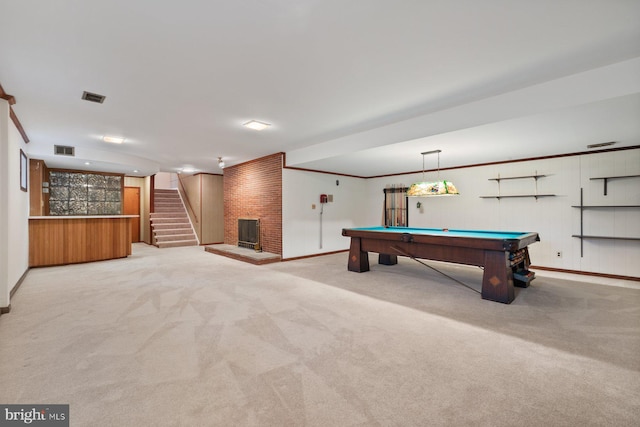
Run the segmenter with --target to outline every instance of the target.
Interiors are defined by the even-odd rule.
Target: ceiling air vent
[[[611,141],[609,142],[599,143],[587,145],[587,146],[588,149],[599,148],[613,145],[617,142],[613,141]]]
[[[84,90],[82,97],[83,100],[87,100],[87,101],[99,103],[103,103],[106,97],[106,96],[101,95],[85,91]]]
[[[71,156],[75,156],[75,147],[69,146],[54,145],[54,154],[56,155]]]

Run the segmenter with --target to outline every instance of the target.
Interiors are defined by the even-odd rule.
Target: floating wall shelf
[[[478,196],[481,198],[494,198],[498,199],[505,198],[535,198],[537,199],[543,197],[554,197],[557,195],[553,194],[527,194],[523,195],[506,195],[484,196]]]
[[[584,226],[583,215],[584,217],[584,211],[588,209],[625,208],[640,208],[640,205],[583,205],[583,190],[581,187],[580,198],[580,205],[570,207],[580,209],[580,234],[571,236],[581,239],[581,257],[583,257],[583,243],[585,239],[617,240],[636,241],[640,241],[640,237],[616,236],[605,236],[585,235],[583,230]],[[605,196],[606,194],[606,180],[605,182]],[[604,178],[590,178],[593,179],[606,179]]]
[[[583,235],[572,235],[572,237],[575,237],[583,239],[595,239],[616,240],[625,240],[636,241],[640,241],[640,237],[623,237],[605,236]]]
[[[573,208],[591,209],[604,208],[640,208],[640,205],[581,205],[583,206],[578,205],[574,205]]]
[[[555,197],[555,194],[538,194],[537,189],[537,182],[539,178],[546,177],[546,175],[541,175],[537,174],[532,175],[505,177],[488,178],[489,181],[494,181],[498,182],[498,195],[484,196],[478,196],[481,198],[493,198],[497,199],[508,198],[534,198],[536,199],[544,197]],[[520,179],[535,179],[535,190],[534,194],[505,195],[500,195],[500,181],[505,180],[517,180]]]
[[[536,180],[542,177],[546,177],[546,175],[539,175],[534,175],[519,176],[511,177],[505,177],[489,178],[488,180],[493,181],[510,180],[519,179],[523,179],[532,178]]]
[[[608,181],[614,179],[638,178],[640,177],[640,175],[628,175],[624,176],[616,176],[602,177],[598,177],[590,178],[590,180],[603,180],[604,184],[604,194],[606,197],[607,193]]]

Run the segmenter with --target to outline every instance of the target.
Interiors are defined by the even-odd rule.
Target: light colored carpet
[[[162,250],[136,243],[132,257],[120,260],[31,270],[12,302],[12,313],[0,317],[0,403],[69,403],[71,426],[426,426],[515,426],[637,425],[640,415],[640,290],[545,278],[540,271],[530,288],[519,290],[511,306],[481,300],[479,295],[404,257],[397,266],[379,266],[371,256],[372,272],[359,274],[346,271],[347,253],[259,266],[207,253],[197,246]],[[444,264],[447,273],[479,289],[480,269]]]

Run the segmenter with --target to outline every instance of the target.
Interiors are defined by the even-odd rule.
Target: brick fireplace
[[[260,218],[260,243],[263,251],[276,254],[282,255],[282,172],[284,157],[284,152],[271,155],[237,165],[226,167],[224,171],[224,244],[237,245],[238,241],[238,220],[242,218]]]

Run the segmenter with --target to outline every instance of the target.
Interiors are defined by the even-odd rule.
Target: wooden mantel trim
[[[29,139],[25,131],[15,113],[12,107],[16,102],[15,97],[6,93],[0,83],[0,98],[8,101],[9,105],[9,109],[10,117],[16,127],[18,131],[21,135],[25,143],[29,143]]]

